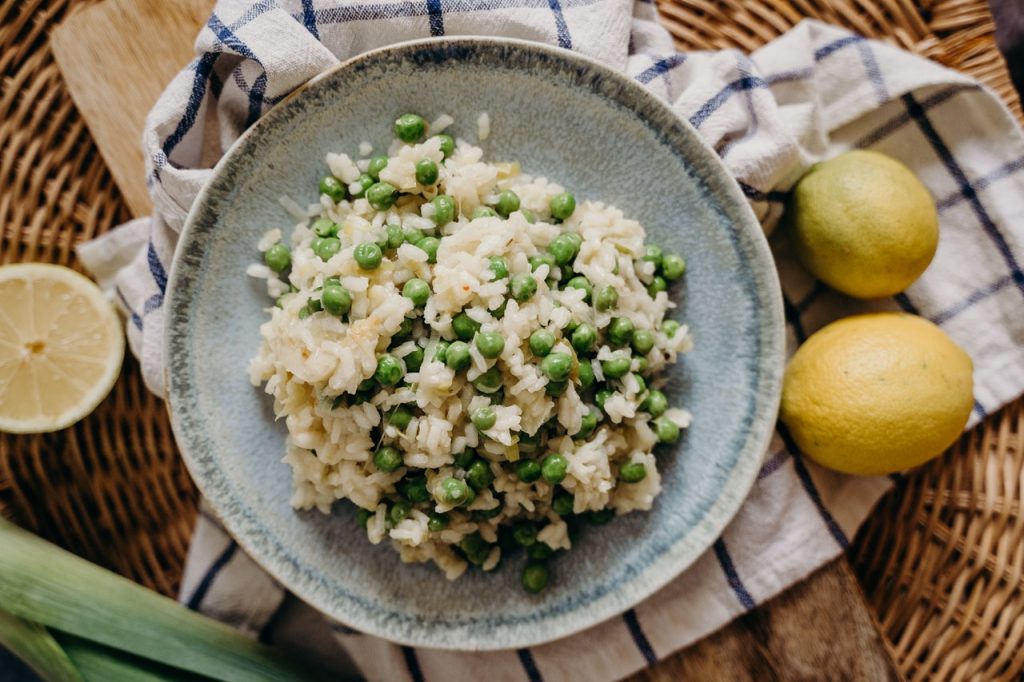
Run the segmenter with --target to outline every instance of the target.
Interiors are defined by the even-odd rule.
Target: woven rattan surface
[[[1024,481],[1024,401],[1017,401],[968,435],[943,457],[909,476],[883,502],[858,538],[851,557],[900,668],[909,679],[991,679],[1017,677],[1024,668],[1024,524],[1020,508]],[[136,363],[129,358],[112,394],[91,417],[63,432],[42,436],[0,436],[0,513],[83,555],[164,593],[176,591],[195,514],[196,492],[175,450],[163,405],[144,390]],[[48,46],[47,32],[68,13],[95,0],[0,0],[0,251],[0,262],[49,261],[76,267],[73,246],[128,219],[127,210],[65,88]],[[992,20],[984,0],[659,0],[662,18],[683,49],[756,48],[808,15],[895,43],[975,76],[994,89],[1020,118],[1021,110],[1004,65],[994,46]]]

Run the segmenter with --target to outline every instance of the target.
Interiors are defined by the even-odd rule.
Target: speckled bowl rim
[[[164,348],[167,401],[173,432],[190,474],[220,520],[245,551],[275,579],[292,592],[336,620],[362,632],[401,644],[439,649],[485,651],[533,646],[579,633],[635,606],[676,578],[708,550],[737,513],[755,481],[771,437],[780,400],[785,345],[782,295],[777,272],[766,238],[743,193],[716,153],[687,121],[635,81],[588,56],[530,41],[477,36],[412,40],[376,49],[345,61],[305,82],[240,136],[214,167],[212,176],[194,201],[181,234],[166,291],[167,309]],[[259,535],[269,535],[259,521],[260,514],[231,494],[237,492],[223,476],[202,477],[202,470],[220,472],[218,467],[202,467],[204,460],[216,460],[217,454],[203,451],[199,434],[190,433],[185,423],[191,403],[174,378],[181,369],[189,367],[190,358],[177,356],[172,350],[190,334],[184,325],[173,323],[187,314],[179,308],[188,306],[194,281],[182,270],[180,252],[190,242],[203,239],[202,220],[212,187],[243,163],[248,141],[255,131],[272,125],[295,98],[323,84],[336,73],[387,55],[413,54],[425,47],[455,51],[476,46],[512,48],[537,52],[614,81],[621,87],[618,103],[634,111],[677,156],[685,143],[696,143],[705,150],[710,174],[700,176],[709,193],[726,200],[721,209],[733,220],[729,236],[737,250],[750,249],[756,257],[744,264],[752,278],[761,326],[759,363],[753,411],[745,443],[718,497],[701,520],[654,561],[622,585],[587,604],[585,608],[554,614],[544,628],[509,626],[503,636],[475,642],[473,647],[455,647],[448,639],[432,636],[431,628],[416,628],[417,638],[404,638],[380,626],[369,614],[373,611],[347,598],[351,610],[338,609],[338,601],[325,605],[317,596],[333,589],[296,557],[287,556],[278,539],[263,537],[278,548],[278,553],[260,551]],[[667,116],[678,127],[655,125],[649,112]]]

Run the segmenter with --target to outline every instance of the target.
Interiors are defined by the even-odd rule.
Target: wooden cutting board
[[[141,136],[145,117],[166,84],[193,56],[194,38],[213,5],[212,0],[108,0],[72,15],[51,34],[52,49],[73,97],[134,215],[147,215],[151,205],[145,188]],[[637,680],[665,681],[685,679],[742,681],[791,680],[894,680],[900,679],[846,558],[842,556],[778,597],[711,636],[636,676]]]

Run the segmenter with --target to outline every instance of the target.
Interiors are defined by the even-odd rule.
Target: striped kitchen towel
[[[735,51],[677,54],[651,3],[604,0],[368,0],[340,3],[335,0],[221,0],[197,40],[197,58],[174,79],[149,117],[143,141],[155,214],[80,248],[81,259],[114,294],[126,312],[130,347],[140,356],[148,386],[162,392],[162,302],[175,242],[190,206],[218,157],[245,128],[304,81],[350,56],[389,43],[434,35],[498,35],[546,42],[589,55],[628,74],[671,103],[725,160],[769,233],[779,217],[787,189],[810,164],[853,147],[877,149],[902,160],[918,174],[938,201],[942,235],[935,260],[920,281],[894,299],[869,303],[848,300],[817,283],[793,263],[780,235],[772,238],[784,289],[790,352],[814,330],[840,316],[867,309],[901,309],[924,315],[939,324],[971,354],[975,363],[976,399],[971,425],[1024,391],[1024,166],[1024,147],[1018,127],[998,99],[967,77],[897,49],[820,23],[806,22],[750,56]],[[200,519],[187,567],[181,598],[190,606],[267,639],[291,643],[339,677],[361,675],[373,680],[610,680],[625,676],[704,636],[786,588],[842,552],[890,481],[883,478],[855,478],[824,471],[799,455],[781,430],[765,455],[765,464],[747,502],[715,546],[670,585],[637,607],[582,634],[532,649],[479,654],[416,650],[362,635],[324,618],[289,595],[260,570],[207,515]]]

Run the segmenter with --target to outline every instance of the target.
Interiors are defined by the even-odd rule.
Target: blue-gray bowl
[[[166,344],[169,396],[174,432],[193,478],[232,534],[252,557],[301,599],[356,629],[402,643],[446,649],[488,650],[532,645],[580,631],[633,606],[678,575],[707,550],[735,514],[754,480],[775,419],[783,360],[783,316],[777,275],[761,229],[734,180],[694,129],[638,84],[578,54],[526,42],[468,38],[411,42],[364,54],[317,78],[269,112],[228,151],[192,209],[169,279]],[[363,139],[385,144],[395,117],[408,110],[456,117],[455,132],[474,140],[478,113],[489,111],[493,132],[483,145],[488,159],[519,160],[526,172],[556,179],[582,198],[609,201],[645,225],[651,240],[684,254],[689,265],[675,317],[689,324],[697,346],[672,370],[669,399],[693,411],[693,424],[673,451],[662,454],[663,491],[650,512],[633,513],[585,531],[575,548],[554,560],[552,585],[540,596],[521,590],[518,561],[493,574],[470,573],[450,584],[432,565],[402,565],[391,547],[370,545],[356,524],[353,506],[339,502],[332,515],[292,510],[290,468],[282,462],[286,428],[274,422],[269,397],[248,383],[247,362],[257,352],[266,301],[262,286],[245,275],[246,266],[258,258],[254,244],[265,229],[294,223],[278,201],[283,194],[303,204],[314,202],[326,150],[355,150]]]

